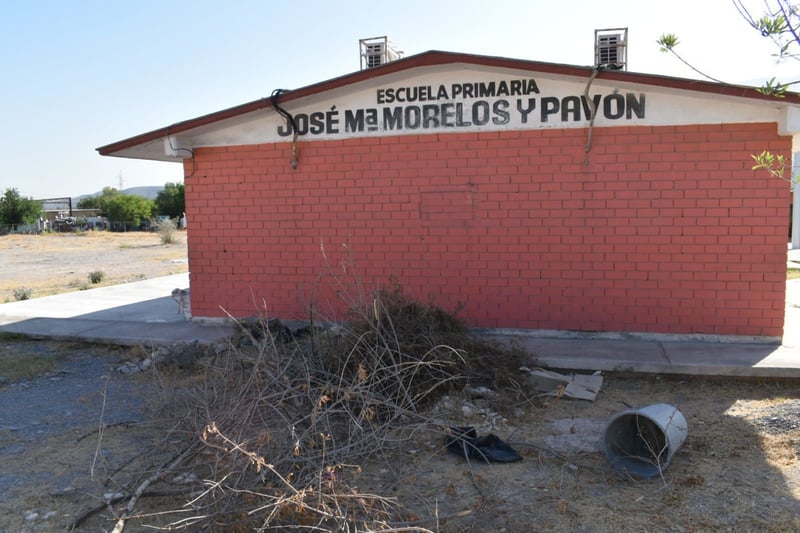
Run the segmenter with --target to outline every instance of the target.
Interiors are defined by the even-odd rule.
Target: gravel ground
[[[110,450],[98,444],[98,431],[102,422],[104,428],[131,426],[144,422],[145,401],[152,384],[135,376],[124,375],[117,371],[121,363],[137,354],[136,349],[97,345],[33,341],[0,341],[0,349],[13,352],[20,357],[51,357],[59,359],[54,367],[45,374],[32,379],[0,386],[0,523],[0,532],[49,531],[62,529],[66,518],[79,508],[57,495],[91,487],[90,471],[98,449],[103,462],[110,461]]]

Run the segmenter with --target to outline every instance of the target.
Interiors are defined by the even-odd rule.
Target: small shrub
[[[13,290],[13,295],[15,300],[18,301],[27,300],[31,298],[33,291],[31,288],[23,287],[18,287]]]
[[[172,244],[176,243],[178,239],[177,222],[174,220],[168,218],[157,221],[156,227],[162,244]]]
[[[90,273],[89,274],[89,280],[90,280],[92,284],[97,284],[101,282],[104,278],[105,274],[103,271],[98,270]]]

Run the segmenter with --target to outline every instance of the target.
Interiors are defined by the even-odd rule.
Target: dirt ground
[[[439,426],[474,426],[480,435],[495,434],[521,453],[523,461],[505,464],[472,463],[445,450],[441,431],[421,431],[401,447],[387,451],[381,460],[363,464],[353,480],[361,492],[394,498],[406,511],[408,532],[416,526],[439,532],[627,531],[800,531],[800,384],[796,382],[607,374],[596,401],[537,396],[520,376],[520,388],[485,395],[464,389],[441,399],[425,414]],[[77,531],[108,531],[114,527],[113,511],[103,506],[103,499],[137,484],[169,458],[152,452],[177,423],[178,410],[165,412],[166,398],[203,378],[191,372],[122,374],[117,371],[122,362],[147,357],[145,349],[1,338],[0,349],[6,355],[51,359],[55,362],[37,377],[0,382],[0,533],[58,531],[88,509],[98,505],[102,510],[82,524]],[[623,410],[656,403],[675,405],[687,419],[687,438],[660,478],[636,479],[612,469],[603,450],[604,431],[610,418]],[[130,258],[106,262],[112,254],[148,250],[159,267],[186,268],[158,244],[157,236],[142,233],[121,244],[113,239],[71,236],[33,242],[19,241],[9,247],[0,236],[0,252],[18,265],[32,263],[34,254],[73,266],[68,270],[81,279],[86,257],[103,258],[109,278],[140,279],[149,270]],[[156,511],[179,507],[188,496],[168,496],[181,492],[179,476],[156,487],[161,497],[140,500],[141,517],[131,521],[124,531],[154,531],[186,515],[159,515]],[[0,264],[2,288],[33,282],[29,275],[14,277],[4,259]],[[49,242],[62,245],[61,239],[84,245],[52,252],[40,249]],[[182,479],[202,479],[202,472],[181,471]],[[45,275],[38,283],[48,286]]]
[[[0,303],[16,300],[15,291],[29,289],[30,298],[121,283],[186,272],[188,268],[186,237],[180,233],[176,244],[162,245],[158,233],[138,232],[101,232],[64,233],[47,233],[39,235],[0,235]],[[92,272],[102,272],[102,282],[95,284],[89,279]]]
[[[441,432],[422,432],[401,448],[388,451],[379,462],[365,463],[353,481],[361,492],[396,499],[413,525],[439,532],[532,531],[800,531],[800,391],[795,383],[608,375],[596,402],[559,398],[523,401],[509,390],[492,399],[477,398],[465,390],[441,399],[427,414],[440,425],[474,426],[480,435],[496,434],[523,456],[522,462],[503,464],[472,463],[445,450]],[[78,531],[109,531],[115,518],[103,505],[103,498],[130,489],[168,460],[162,441],[177,421],[155,399],[169,396],[175,386],[197,382],[190,373],[165,377],[151,372],[125,376],[116,371],[121,363],[147,355],[139,349],[7,339],[1,348],[25,354],[60,358],[54,370],[31,380],[0,386],[0,533],[61,530],[84,512],[99,505],[102,510],[82,524]],[[613,470],[602,450],[603,431],[610,417],[624,409],[658,402],[676,405],[688,420],[688,437],[661,476],[654,479],[637,479]],[[161,510],[180,508],[189,496],[142,500],[137,507],[142,517],[131,521],[125,531],[151,531],[175,522],[182,515],[158,515]],[[179,475],[196,479],[203,474],[191,469],[174,472],[157,489],[163,493],[180,492]]]

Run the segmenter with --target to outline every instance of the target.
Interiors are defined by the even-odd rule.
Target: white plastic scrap
[[[602,386],[603,380],[602,374],[598,371],[590,375],[565,375],[542,369],[536,369],[532,370],[524,366],[519,369],[528,374],[530,383],[535,389],[552,396],[564,396],[572,398],[594,401]]]

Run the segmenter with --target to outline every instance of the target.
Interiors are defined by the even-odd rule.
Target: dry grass
[[[27,380],[46,373],[53,369],[62,358],[59,354],[53,354],[46,352],[39,354],[32,354],[27,351],[19,352],[12,348],[13,344],[9,346],[2,346],[6,343],[22,338],[14,334],[0,332],[0,385],[17,382],[21,380]]]

